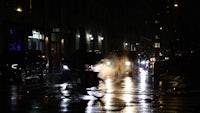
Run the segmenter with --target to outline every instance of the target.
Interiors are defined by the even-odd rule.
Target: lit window
[[[158,35],[155,35],[155,39],[159,39]]]
[[[22,12],[22,8],[20,7],[19,7],[15,10],[18,12]]]
[[[178,4],[176,3],[175,2],[174,7],[178,7]]]
[[[155,20],[155,24],[158,24],[160,22],[157,20]]]
[[[102,37],[99,38],[102,40],[104,40],[104,38]]]
[[[126,47],[128,44],[128,43],[124,43]]]
[[[140,43],[136,43],[136,45],[140,45]]]
[[[158,42],[157,41],[154,45],[155,48],[160,48],[160,43]]]
[[[90,37],[90,40],[94,40],[94,38],[92,37]]]

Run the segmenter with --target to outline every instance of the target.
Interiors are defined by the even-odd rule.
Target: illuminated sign
[[[35,30],[32,30],[32,36],[27,36],[30,38],[37,39],[44,40],[44,35],[43,34],[39,34],[41,33]]]

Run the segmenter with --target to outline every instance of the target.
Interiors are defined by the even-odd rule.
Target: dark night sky
[[[97,28],[102,28],[105,30],[109,30],[111,34],[115,34],[119,36],[121,35],[134,33],[132,34],[139,34],[142,32],[145,19],[147,19],[151,21],[155,18],[155,14],[159,8],[157,7],[158,3],[155,2],[158,0],[114,0],[116,1],[107,0],[64,0],[63,9],[62,8],[64,17],[65,15],[65,20],[67,20],[68,24],[74,23],[79,25],[94,26]],[[199,19],[200,21],[198,10],[199,12],[199,7],[197,3],[194,2],[196,1],[187,0],[185,1],[181,1],[180,4],[179,14],[180,23],[179,23],[183,28],[182,29],[187,31],[187,27],[190,32],[197,32],[199,29]]]
[[[178,21],[179,21],[180,28],[181,30],[182,35],[183,33],[183,38],[184,38],[189,41],[189,40],[193,39],[194,43],[195,41],[199,41],[198,37],[200,30],[200,8],[198,2],[198,1],[194,0],[196,1],[184,0],[186,1],[181,1],[180,8],[180,14],[179,14],[180,16]]]
[[[66,11],[66,15],[65,15],[68,22],[80,24],[85,24],[89,26],[94,26],[98,28],[102,28],[108,30],[112,33],[114,34],[119,33],[120,36],[120,32],[125,33],[123,32],[127,32],[128,28],[131,31],[136,31],[139,27],[139,25],[138,25],[141,21],[141,13],[139,5],[138,7],[139,1],[124,1],[126,0],[120,1],[115,1],[113,2],[105,0],[84,0],[86,1],[80,0],[73,0],[71,1],[66,1],[67,7],[63,7],[66,8],[62,11]]]
[[[88,26],[88,28],[92,28],[99,29],[106,32],[110,37],[119,39],[123,38],[136,37],[140,36],[144,34],[154,34],[150,31],[153,30],[153,23],[156,18],[156,12],[160,11],[161,8],[158,7],[163,4],[158,4],[163,0],[61,0],[61,5],[58,1],[60,0],[50,0],[47,2],[51,2],[48,10],[50,18],[46,18],[49,20],[56,20],[61,21],[61,26],[67,27],[80,26]],[[185,37],[189,37],[187,35],[193,34],[194,36],[198,34],[200,30],[200,26],[199,19],[200,21],[199,5],[196,0],[188,0],[180,1],[178,0],[179,4],[178,25],[180,25],[180,30]],[[145,21],[148,20],[148,27],[146,26]],[[170,19],[164,18],[166,22]],[[61,12],[61,17],[59,17],[59,12]],[[35,6],[39,7],[38,5]],[[58,21],[53,21],[56,22]]]
[[[33,9],[36,8],[36,12],[38,16],[48,15],[46,19],[48,20],[52,20],[52,22],[58,22],[58,24],[61,19],[61,25],[65,27],[66,26],[86,26],[104,30],[109,32],[114,37],[131,37],[138,36],[146,32],[150,32],[153,28],[152,24],[148,24],[147,28],[145,23],[146,19],[149,23],[153,23],[156,18],[156,12],[159,12],[161,8],[161,4],[166,11],[166,7],[159,2],[166,2],[166,0],[44,0],[42,3],[42,0],[32,0],[33,4]],[[181,32],[189,34],[193,33],[198,35],[200,28],[200,22],[199,24],[200,16],[200,12],[199,14],[200,8],[197,0],[169,0],[172,1],[178,1],[179,3],[178,23],[181,27]],[[41,13],[40,8],[44,7],[48,7],[45,12]],[[168,17],[164,19],[168,22]],[[49,5],[45,4],[49,2]],[[150,31],[144,31],[149,29]],[[37,21],[37,16],[35,16]],[[60,11],[61,13],[61,18],[60,15]],[[48,12],[48,14],[45,13]]]
[[[72,25],[82,26],[80,25],[87,26],[107,30],[112,34],[116,34],[119,38],[121,34],[123,37],[125,33],[126,34],[130,34],[138,35],[144,32],[144,26],[145,20],[151,21],[155,20],[155,14],[159,9],[159,3],[163,0],[44,0],[45,2],[40,1],[42,0],[32,0],[33,4],[34,4],[33,9],[36,7],[37,15],[42,16],[47,14],[41,12],[40,8],[49,7],[47,10],[48,14],[48,20],[55,20],[54,22],[60,21],[60,19],[63,26],[74,26]],[[180,6],[179,11],[180,9],[179,15],[180,23],[183,32],[189,32],[187,33],[193,32],[198,33],[200,28],[200,22],[199,24],[200,16],[200,12],[199,14],[200,8],[197,0],[169,0],[172,1],[178,1]],[[52,2],[50,6],[47,6],[46,2]],[[62,17],[59,17],[60,11]],[[42,4],[37,4],[40,2]],[[61,1],[61,3],[58,2]],[[133,36],[129,35],[127,36]],[[34,16],[37,17],[39,16]]]
[[[143,22],[142,21],[139,16],[141,15],[139,12],[139,7],[138,5],[140,0],[132,0],[134,1],[126,0],[114,0],[116,1],[110,0],[60,0],[62,4],[59,4],[58,0],[50,0],[52,1],[48,1],[50,5],[51,6],[48,6],[50,10],[46,10],[49,14],[50,18],[48,18],[48,21],[52,19],[53,20],[61,20],[61,26],[65,28],[74,28],[84,26],[88,27],[90,30],[90,28],[95,30],[96,29],[105,33],[106,37],[111,37],[115,42],[117,41],[121,41],[118,39],[122,39],[125,35],[126,34],[131,34],[137,32],[140,27],[139,23]],[[59,13],[57,13],[61,11],[61,17],[59,17]],[[115,46],[114,44],[118,45],[115,43],[112,45]]]
[[[81,26],[85,26],[92,29],[101,29],[99,30],[107,33],[105,34],[115,40],[116,39],[126,39],[138,37],[144,35],[151,36],[155,35],[152,31],[155,29],[153,25],[156,18],[156,12],[165,12],[159,9],[163,5],[158,2],[166,2],[166,0],[32,0],[33,4],[32,20],[36,23],[40,23],[42,27],[43,26],[50,23],[51,26],[48,28],[54,27],[53,24],[60,24],[64,28],[75,28]],[[200,29],[200,8],[197,0],[169,0],[172,1],[178,1],[179,3],[177,23],[179,26],[179,32],[181,32],[181,37],[187,40],[194,39],[194,42],[198,40]],[[8,10],[6,14],[3,10],[6,9],[10,9],[4,3],[10,3],[18,1],[16,0],[1,0],[1,7],[0,7],[2,14],[11,15],[9,13],[12,9]],[[169,19],[170,18],[164,18],[167,24]],[[19,0],[19,4],[21,2],[24,0]],[[10,6],[14,6],[11,3]],[[164,5],[163,8],[167,8]]]
[[[65,21],[66,25],[87,26],[90,28],[95,27],[93,28],[101,29],[106,32],[109,37],[111,37],[112,41],[116,41],[120,42],[124,39],[129,39],[129,38],[133,39],[143,35],[152,36],[154,28],[153,22],[155,21],[156,17],[156,12],[166,12],[159,9],[163,9],[161,7],[160,0],[103,0],[63,0],[62,7],[62,14],[64,17],[63,21]],[[198,4],[194,1],[188,0],[178,1],[180,6],[178,10],[178,14],[175,16],[178,16],[177,25],[182,38],[187,40],[192,39],[197,40],[196,35],[198,36],[200,31],[199,25],[199,19],[200,21],[199,14],[199,8]],[[168,23],[160,23],[163,24],[168,24],[169,18],[162,18]],[[118,45],[118,42],[113,44],[114,47]],[[146,26],[145,21],[149,22]],[[172,38],[171,36],[167,38]],[[167,7],[162,7],[165,8]],[[170,29],[172,28],[167,28]]]

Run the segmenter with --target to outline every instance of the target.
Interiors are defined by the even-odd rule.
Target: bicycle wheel
[[[105,95],[106,91],[106,85],[104,80],[100,78],[98,78],[98,82],[99,82],[97,86],[91,88],[90,91],[91,91],[91,95],[97,98],[101,98]]]

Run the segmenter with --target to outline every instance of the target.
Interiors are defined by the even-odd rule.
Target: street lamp
[[[22,12],[22,8],[20,7],[19,7],[15,10],[20,13]]]

